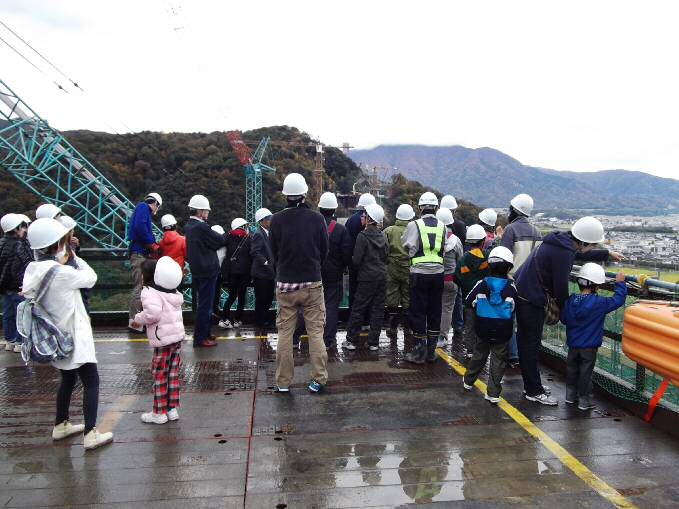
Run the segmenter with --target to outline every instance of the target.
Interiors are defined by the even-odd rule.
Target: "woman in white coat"
[[[34,252],[36,261],[30,263],[25,272],[23,283],[23,294],[29,298],[35,296],[46,273],[53,267],[58,266],[55,275],[41,301],[41,305],[49,314],[57,327],[73,336],[74,350],[70,356],[52,363],[61,372],[61,382],[57,395],[57,414],[52,436],[55,441],[84,431],[84,449],[93,449],[111,442],[113,438],[113,433],[99,433],[95,427],[99,400],[99,378],[91,324],[83,303],[80,289],[93,287],[97,280],[97,275],[87,263],[73,254],[66,238],[69,231],[58,220],[43,218],[33,222],[28,229],[28,240]],[[83,386],[83,411],[85,424],[72,424],[69,420],[69,409],[72,392],[79,376]],[[74,256],[77,267],[65,265],[70,256]]]

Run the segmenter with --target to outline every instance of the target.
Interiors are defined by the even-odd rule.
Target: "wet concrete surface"
[[[58,373],[50,367],[24,367],[17,354],[0,351],[0,507],[41,507],[174,508],[201,507],[240,508],[439,507],[489,508],[494,507],[595,508],[612,506],[502,410],[486,403],[480,391],[464,392],[460,377],[442,360],[422,367],[405,364],[402,353],[411,345],[402,337],[395,341],[382,337],[379,352],[369,352],[365,347],[354,352],[330,351],[327,392],[313,396],[305,389],[309,378],[308,345],[295,353],[296,373],[290,395],[273,393],[276,335],[256,339],[252,330],[244,330],[241,338],[225,332],[217,348],[194,350],[189,342],[183,345],[181,420],[160,426],[141,423],[140,415],[151,408],[148,343],[119,330],[96,330],[101,386],[99,429],[115,431],[115,444],[85,454],[80,436],[52,444],[51,438]],[[545,381],[562,403],[557,407],[545,407],[523,400],[520,372],[510,369],[505,376],[503,397],[599,477],[638,507],[679,507],[679,442],[601,399],[593,412],[582,412],[563,403],[563,378],[544,368]],[[80,391],[74,395],[71,418],[77,423],[82,420]],[[446,350],[455,357],[458,352],[452,345]]]

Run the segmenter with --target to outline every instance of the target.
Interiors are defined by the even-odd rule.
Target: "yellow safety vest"
[[[440,226],[438,222],[436,226],[427,226],[423,219],[419,219],[415,222],[420,234],[421,246],[415,256],[411,260],[411,265],[423,263],[434,263],[443,264],[444,238],[445,226]]]

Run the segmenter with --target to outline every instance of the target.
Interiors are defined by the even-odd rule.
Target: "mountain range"
[[[679,180],[658,177],[638,171],[614,170],[587,172],[560,171],[525,165],[506,154],[488,147],[473,149],[460,146],[381,145],[371,149],[350,151],[350,157],[357,163],[397,168],[396,172],[410,179],[485,207],[506,207],[512,197],[521,192],[529,193],[534,198],[537,210],[597,210],[608,213],[656,213],[679,212],[679,192]]]

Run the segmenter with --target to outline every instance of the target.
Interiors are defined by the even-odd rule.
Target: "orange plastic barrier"
[[[622,342],[623,352],[632,360],[654,372],[671,380],[674,385],[679,387],[679,306],[665,302],[649,301],[640,301],[626,309],[624,319],[623,338]]]

